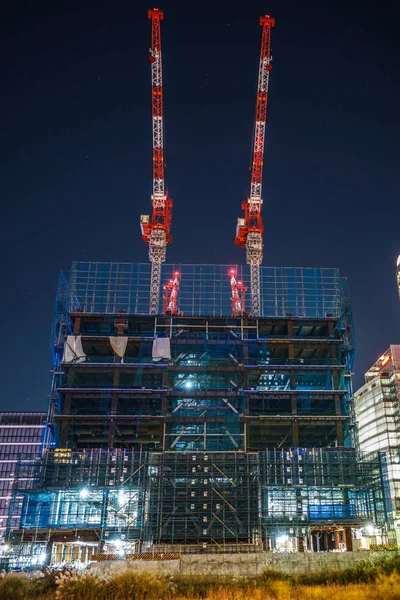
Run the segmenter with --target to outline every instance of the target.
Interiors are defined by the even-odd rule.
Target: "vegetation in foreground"
[[[183,600],[325,600],[330,596],[336,600],[400,600],[400,556],[395,556],[377,561],[362,561],[355,566],[342,571],[321,572],[294,577],[270,570],[266,570],[258,577],[197,576],[179,574],[173,576],[155,575],[148,572],[129,570],[100,575],[94,575],[89,571],[76,572],[70,569],[56,570],[46,570],[29,576],[21,574],[6,574],[0,581],[0,600]]]

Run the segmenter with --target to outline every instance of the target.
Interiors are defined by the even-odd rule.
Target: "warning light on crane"
[[[174,273],[174,278],[169,280],[163,287],[163,308],[162,315],[176,315],[180,316],[182,313],[178,312],[178,298],[180,283],[180,274],[177,270]]]
[[[246,316],[247,314],[245,308],[245,295],[248,289],[242,281],[237,281],[236,278],[237,273],[235,269],[231,268],[229,272],[231,288],[231,300],[232,316]]]

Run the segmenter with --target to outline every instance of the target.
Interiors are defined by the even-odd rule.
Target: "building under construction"
[[[52,334],[54,370],[46,437],[42,456],[19,461],[9,523],[15,510],[21,517],[19,529],[8,527],[9,557],[11,565],[85,563],[95,555],[124,556],[171,551],[305,551],[352,550],[370,524],[387,537],[390,526],[388,501],[383,485],[385,470],[381,454],[365,457],[352,448],[351,433],[352,423],[348,407],[354,347],[351,305],[346,282],[335,269],[263,267],[262,181],[269,75],[272,68],[270,37],[275,20],[267,15],[260,18],[262,33],[249,197],[241,204],[245,217],[238,219],[235,242],[246,249],[246,265],[165,264],[167,246],[171,241],[172,201],[165,189],[164,170],[163,92],[160,24],[164,14],[155,8],[148,13],[153,26],[150,56],[152,83],[153,184],[152,215],[141,215],[142,239],[149,244],[149,264],[78,262],[60,276]]]
[[[231,316],[230,265],[164,265],[165,282],[179,268],[181,278],[178,315],[166,315],[150,316],[145,312],[151,268],[148,264],[106,263],[74,263],[70,271],[60,275],[53,331],[54,374],[46,446],[43,456],[18,463],[14,510],[22,511],[20,529],[9,531],[15,561],[50,560],[54,563],[88,560],[94,553],[123,554],[170,549],[206,551],[272,549],[307,550],[352,549],[355,532],[372,523],[383,532],[388,524],[388,508],[382,486],[383,471],[380,456],[364,457],[350,447],[350,418],[346,403],[350,396],[353,343],[351,308],[346,282],[335,269],[261,268],[261,317]],[[244,283],[249,283],[248,267],[235,267]]]

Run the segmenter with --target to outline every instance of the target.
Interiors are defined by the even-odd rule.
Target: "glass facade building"
[[[46,416],[45,412],[0,412],[0,539],[4,537],[7,525],[8,514],[11,498],[17,463],[21,457],[28,459],[40,456],[43,433],[43,426]],[[13,513],[11,526],[19,527],[20,513],[17,507]],[[22,498],[16,501],[22,505]]]

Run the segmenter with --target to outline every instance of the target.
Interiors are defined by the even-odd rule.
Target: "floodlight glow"
[[[118,494],[118,502],[120,507],[127,503],[127,496],[124,491],[120,490]]]
[[[279,535],[276,539],[276,542],[279,544],[284,544],[288,541],[289,537],[289,536],[285,534],[280,536]]]
[[[79,493],[81,498],[84,499],[88,497],[89,493],[88,489],[86,488],[82,488]]]
[[[193,385],[191,381],[187,381],[184,385],[186,389],[191,389]]]
[[[366,532],[367,530],[368,535],[372,536],[374,533],[375,529],[373,525],[372,524],[368,524],[366,527]]]

